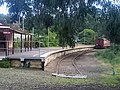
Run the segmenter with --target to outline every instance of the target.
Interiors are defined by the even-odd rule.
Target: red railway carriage
[[[102,39],[97,39],[95,42],[95,47],[93,48],[105,48],[110,47],[110,41],[105,38],[100,38]]]

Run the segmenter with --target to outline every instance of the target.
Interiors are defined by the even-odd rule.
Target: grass
[[[89,79],[91,78],[83,79],[74,79],[66,78],[52,77],[46,78],[46,82],[47,80],[46,84],[49,85],[53,85],[56,86],[54,85],[60,86],[64,86],[79,85],[97,85],[108,86],[112,87],[119,86],[120,84],[120,80],[119,82],[120,76],[118,75],[114,76],[110,75],[102,75],[102,77],[95,79]]]
[[[48,82],[49,84],[58,85],[82,85],[89,84],[93,83],[93,80],[89,79],[77,79],[67,78],[53,77],[49,79]]]
[[[1,68],[0,71],[1,72],[3,72],[0,75],[0,83],[10,84],[15,83],[19,83],[20,85],[24,85],[22,84],[26,83],[26,85],[41,85],[56,86],[69,86],[84,85],[95,85],[108,86],[112,87],[111,86],[115,87],[113,86],[119,86],[119,82],[120,83],[118,79],[119,79],[120,76],[104,75],[102,75],[102,77],[95,79],[88,78],[86,79],[74,79],[66,78],[54,77],[50,75],[46,75],[48,74],[42,71],[27,70],[19,69],[14,69],[10,68],[6,69]]]
[[[102,76],[98,81],[100,84],[113,86],[120,85],[120,47],[118,46],[117,46],[113,48],[113,45],[111,48],[100,51],[98,51],[95,55],[98,59],[99,60],[105,63],[110,65],[111,68],[106,74],[102,75]],[[115,71],[115,75],[113,74]]]
[[[2,72],[0,75],[0,83],[8,83],[6,84],[10,83],[8,84],[17,83],[22,84],[26,83],[26,85],[36,84],[37,86],[37,84],[42,85],[58,86],[64,86],[79,85],[84,85],[88,84],[86,85],[93,84],[94,82],[94,80],[90,79],[86,78],[88,79],[74,79],[66,78],[54,77],[50,75],[47,75],[47,73],[42,71],[26,70],[20,69],[6,68],[8,69],[2,68],[0,68],[0,72]]]
[[[119,86],[120,85],[120,81],[119,80],[120,76],[118,75],[114,76],[110,75],[103,75],[102,77],[97,80],[96,80],[98,84],[100,84],[106,86],[114,86],[112,87],[116,86]]]

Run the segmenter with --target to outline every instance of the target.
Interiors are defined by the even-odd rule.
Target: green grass
[[[120,84],[120,80],[119,82],[120,76],[118,75],[114,76],[110,75],[106,74],[108,75],[103,75],[102,77],[97,80],[96,80],[98,85],[99,84],[106,86],[119,86]]]
[[[90,79],[77,79],[67,78],[53,77],[49,80],[47,80],[51,82],[48,82],[52,84],[63,85],[79,85],[90,84],[94,82]]]
[[[102,76],[98,81],[100,84],[113,86],[120,85],[120,51],[117,46],[117,49],[112,47],[110,49],[106,49],[101,51],[96,52],[95,57],[96,55],[97,59],[105,63],[110,65],[111,69],[107,72],[105,73],[107,74],[102,75]],[[113,69],[114,68],[115,74],[113,77],[112,73],[113,75]]]
[[[120,80],[119,82],[120,76],[118,75],[114,76],[110,75],[102,75],[100,78],[94,79],[89,78],[85,79],[75,79],[67,78],[53,77],[46,78],[45,82],[46,81],[47,81],[46,84],[49,85],[65,86],[76,85],[92,85],[90,84],[95,85],[110,86],[114,86],[112,87],[119,86],[120,84]]]

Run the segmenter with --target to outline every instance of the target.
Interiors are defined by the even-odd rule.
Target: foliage
[[[11,21],[13,22],[20,21],[22,24],[22,17],[25,16],[25,28],[31,31],[34,26],[35,30],[35,33],[39,33],[38,34],[43,36],[47,36],[47,30],[52,26],[56,27],[55,28],[55,32],[58,34],[60,45],[60,46],[64,47],[68,45],[71,47],[74,47],[76,38],[77,37],[79,36],[79,31],[80,33],[83,29],[88,28],[92,29],[96,32],[98,32],[98,35],[102,37],[103,35],[109,39],[110,39],[112,43],[119,44],[120,34],[120,19],[119,21],[120,15],[120,10],[119,5],[116,4],[109,0],[19,0],[21,1],[15,0],[7,0],[6,2],[9,9],[9,13],[11,17]],[[100,5],[101,8],[97,7],[97,5]],[[87,42],[88,43],[91,41]]]
[[[20,39],[18,38],[13,41],[15,41],[14,44],[15,49],[16,48],[20,48]]]
[[[5,25],[11,24],[10,23],[10,16],[6,15],[0,14],[0,23],[4,24]]]
[[[86,0],[88,1],[82,0],[24,0],[20,1],[16,0],[10,0],[6,2],[9,8],[9,12],[12,18],[12,21],[15,22],[19,20],[20,17],[20,20],[22,15],[22,18],[25,14],[25,28],[29,29],[29,31],[34,27],[36,31],[35,32],[42,35],[47,35],[44,30],[44,28],[48,29],[49,28],[52,26],[55,26],[56,30],[55,32],[58,34],[59,40],[59,41],[63,47],[67,45],[71,46],[69,47],[74,47],[75,45],[75,40],[79,32],[84,29],[85,25],[84,27],[85,17],[86,17],[88,13],[93,15],[91,16],[94,16],[95,15],[96,9],[94,5],[95,4],[99,4],[101,0]],[[64,38],[61,38],[62,37]]]
[[[119,43],[120,37],[120,29],[119,31],[120,27],[120,19],[119,21],[120,15],[120,10],[119,5],[115,4],[111,3],[113,2],[107,1],[109,2],[105,2],[103,5],[102,12],[101,11],[101,15],[100,19],[101,17],[101,22],[105,23],[104,24],[104,28],[102,32],[112,43],[119,44],[120,42]]]
[[[9,68],[10,66],[10,61],[8,59],[4,59],[0,61],[0,68]]]
[[[80,42],[87,44],[94,44],[94,42],[97,36],[97,33],[94,31],[90,29],[85,29],[79,33],[79,38]]]
[[[51,47],[55,46],[59,46],[58,37],[57,35],[54,31],[53,32],[51,27],[48,33],[48,35],[42,36],[36,34],[34,35],[34,39],[33,40],[37,42],[37,41],[40,42],[41,42],[41,47],[48,47],[48,42],[49,42],[49,46]],[[49,34],[49,38],[48,36]],[[48,41],[48,40],[49,40],[49,41]]]
[[[19,17],[20,19],[22,15],[22,18],[25,14],[26,16],[31,14],[31,9],[33,9],[29,6],[31,6],[31,0],[7,0],[5,1],[7,4],[8,9],[9,7],[9,13],[11,17],[11,21],[14,22],[19,21]]]
[[[117,72],[120,72],[118,68],[120,68],[120,67],[115,67],[119,65],[120,65],[120,46],[118,45],[113,45],[109,48],[111,49],[109,49],[102,51],[96,53],[97,58],[98,57],[100,57],[100,60],[101,58],[104,62],[109,63],[112,65],[112,71],[114,76]]]
[[[112,45],[110,48],[102,51],[97,52],[96,55],[99,56],[100,56],[105,59],[110,63],[113,64],[113,63],[116,64],[120,64],[120,60],[117,58],[120,58],[119,56],[120,54],[120,46],[118,45]]]
[[[49,31],[49,45],[52,46],[58,46],[59,45],[58,38],[57,34],[54,32]]]
[[[97,81],[96,83],[107,86],[111,86],[115,87],[115,86],[119,85],[119,80],[120,76],[115,76],[107,75],[103,75],[103,77],[98,80]]]

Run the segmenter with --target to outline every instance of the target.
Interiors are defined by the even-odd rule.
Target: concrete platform
[[[43,48],[33,49],[33,51],[26,52],[14,54],[15,55],[11,55],[4,57],[7,58],[10,60],[12,68],[13,67],[18,67],[33,68],[42,68],[44,71],[44,67],[51,61],[57,58],[57,57],[61,57],[63,55],[70,54],[68,53],[73,53],[79,51],[81,51],[82,48],[89,48],[94,46],[92,45],[81,45],[81,46],[73,48],[74,49],[70,48],[63,49],[59,47],[55,48]]]
[[[40,56],[46,53],[53,51],[60,50],[62,48],[59,47],[57,48],[42,48],[38,49],[40,48],[34,49],[31,51],[30,51],[19,53],[12,55],[6,56],[6,58],[13,59],[18,59],[22,58],[27,59],[40,59]]]

